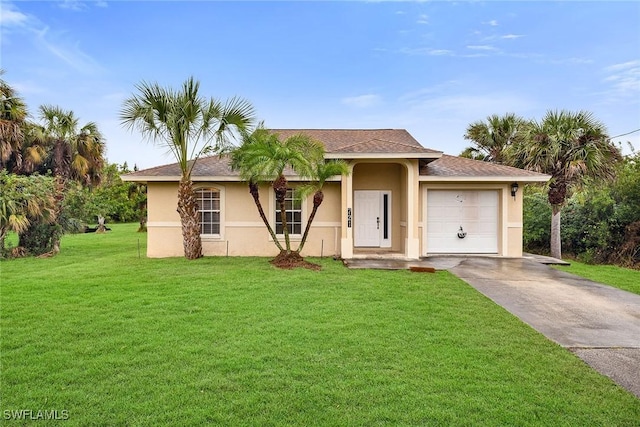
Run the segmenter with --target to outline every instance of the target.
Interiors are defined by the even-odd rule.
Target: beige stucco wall
[[[346,180],[326,183],[324,190],[324,201],[317,214],[303,252],[304,256],[340,256],[345,240],[352,238],[352,233],[348,233],[343,226],[346,222],[346,206],[356,190],[389,190],[392,194],[392,251],[403,253],[407,251],[409,222],[407,207],[412,206],[413,217],[417,219],[413,231],[420,256],[429,255],[426,246],[426,193],[428,189],[498,190],[499,194],[498,256],[513,257],[522,257],[522,189],[518,192],[515,199],[510,194],[510,183],[482,183],[470,181],[466,182],[446,183],[422,181],[418,185],[409,186],[407,170],[414,165],[410,163],[364,162],[355,164],[350,184]],[[245,183],[221,182],[217,183],[195,183],[196,188],[218,188],[221,193],[221,235],[215,237],[203,236],[203,251],[206,256],[275,256],[278,251],[258,214],[256,207]],[[148,182],[148,241],[147,256],[152,257],[166,257],[183,256],[182,238],[179,217],[176,211],[177,199],[177,183]],[[271,224],[275,222],[275,201],[272,189],[264,184],[260,189],[261,202]],[[303,230],[312,207],[312,196],[303,202]],[[410,187],[417,188],[417,203],[408,203],[408,194]],[[292,248],[298,248],[299,236],[292,238]],[[349,189],[351,197],[346,196]]]
[[[521,183],[519,190],[516,194],[515,198],[511,196],[510,191],[510,183],[504,185],[503,190],[504,199],[507,203],[507,239],[504,257],[521,257],[523,253],[523,186]]]
[[[429,182],[420,182],[420,198],[419,202],[420,212],[420,219],[418,224],[420,229],[421,243],[420,252],[423,256],[428,255],[429,250],[426,246],[426,234],[428,230],[426,222],[426,197],[428,189],[451,190],[497,190],[499,195],[498,218],[498,256],[509,257],[522,257],[522,238],[523,234],[522,211],[522,191],[517,192],[515,199],[510,194],[511,183],[483,183],[470,181],[468,182],[445,183]]]
[[[276,256],[278,251],[260,217],[254,202],[245,183],[223,182],[225,183],[194,183],[195,188],[218,188],[221,194],[221,236],[202,236],[203,252],[205,256]],[[176,211],[177,201],[177,183],[161,183],[149,182],[148,187],[148,234],[147,257],[166,257],[183,256],[182,238],[179,215]],[[325,196],[323,204],[319,207],[302,254],[306,256],[328,256],[339,255],[340,217],[340,183],[328,182],[323,190]],[[275,221],[275,200],[271,188],[265,185],[260,187],[260,197],[263,208],[272,226]],[[303,202],[303,231],[306,224],[306,220],[312,209],[312,195]],[[300,241],[300,237],[292,237],[292,248],[296,249]]]

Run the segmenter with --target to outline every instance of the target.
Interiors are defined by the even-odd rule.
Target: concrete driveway
[[[428,263],[439,269],[446,269],[460,278],[553,341],[573,352],[593,368],[611,379],[640,398],[640,296],[556,270],[530,259],[507,259],[483,257],[428,257]]]

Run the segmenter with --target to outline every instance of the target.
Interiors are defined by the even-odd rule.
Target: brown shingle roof
[[[216,177],[239,176],[239,172],[231,170],[228,156],[214,156],[199,158],[192,172],[192,177]],[[129,177],[156,177],[177,178],[178,181],[181,176],[181,171],[178,163],[164,165],[138,171],[126,175],[125,179]]]
[[[530,180],[537,181],[546,181],[550,177],[539,173],[527,170],[476,160],[454,156],[446,155],[442,155],[441,157],[426,164],[421,166],[420,171],[420,176],[424,176],[450,178],[476,178],[485,177],[498,178],[502,177],[507,178],[520,178],[524,181]]]
[[[440,154],[440,151],[425,148],[404,129],[272,129],[273,132],[279,135],[282,140],[291,136],[302,133],[323,143],[327,153],[405,153]]]
[[[485,178],[491,180],[517,179],[523,181],[547,181],[549,176],[516,168],[442,154],[442,152],[422,147],[406,130],[399,129],[351,130],[341,129],[272,129],[282,140],[297,134],[303,133],[323,143],[329,156],[340,159],[344,153],[346,158],[357,158],[358,154],[365,156],[369,154],[379,158],[387,154],[391,157],[401,157],[422,158],[420,170],[421,180],[453,180]],[[212,156],[199,159],[192,173],[192,180],[237,180],[240,173],[231,170],[227,156]],[[181,175],[178,163],[138,171],[124,176],[123,180],[140,181],[178,181]]]

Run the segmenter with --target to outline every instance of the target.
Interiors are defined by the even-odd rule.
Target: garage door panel
[[[498,253],[498,191],[494,190],[464,191],[436,190],[429,190],[427,194],[427,253]]]

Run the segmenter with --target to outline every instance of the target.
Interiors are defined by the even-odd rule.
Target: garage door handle
[[[377,229],[381,228],[380,227],[380,217],[377,217]]]

